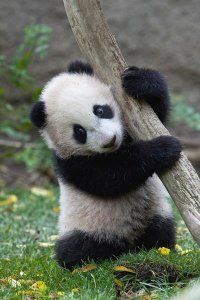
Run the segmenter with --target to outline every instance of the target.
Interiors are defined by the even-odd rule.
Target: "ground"
[[[22,189],[5,190],[0,195],[0,299],[96,299],[139,299],[143,300],[158,299],[163,300],[176,293],[190,281],[200,277],[200,252],[183,223],[175,208],[177,219],[177,232],[178,236],[177,245],[177,251],[169,253],[168,249],[155,249],[148,252],[142,251],[137,254],[132,253],[122,256],[116,260],[95,264],[91,262],[82,268],[78,268],[72,272],[64,270],[58,267],[54,259],[54,245],[57,233],[58,204],[57,200],[58,192],[56,188],[47,190],[26,188]]]

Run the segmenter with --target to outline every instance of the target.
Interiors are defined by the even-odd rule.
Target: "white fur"
[[[47,84],[42,93],[41,97],[41,101],[44,101],[47,115],[47,123],[42,133],[50,148],[54,148],[59,156],[65,158],[73,154],[77,154],[86,155],[98,152],[100,153],[109,151],[109,149],[102,148],[102,146],[110,142],[114,135],[116,135],[116,142],[119,148],[122,141],[123,135],[123,127],[119,108],[114,99],[109,86],[105,85],[96,78],[85,74],[70,74],[64,73],[55,77]],[[94,115],[93,110],[93,105],[103,105],[108,104],[112,109],[115,116],[111,119],[101,119]],[[73,124],[79,124],[87,130],[87,140],[85,145],[79,145],[73,138]]]
[[[165,197],[166,193],[162,184],[156,174],[147,180],[145,186],[125,196],[120,197],[114,200],[110,199],[103,200],[93,196],[87,195],[74,187],[70,185],[60,182],[60,200],[61,212],[59,220],[59,231],[61,236],[73,230],[77,229],[92,233],[99,239],[104,238],[110,240],[117,237],[120,238],[126,237],[128,240],[133,242],[144,230],[148,223],[148,220],[155,215],[160,215],[164,217],[171,217],[171,208]]]

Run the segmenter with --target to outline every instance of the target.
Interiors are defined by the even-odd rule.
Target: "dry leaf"
[[[124,286],[123,282],[117,278],[114,278],[114,282],[119,288],[123,288]]]
[[[78,293],[82,290],[79,288],[74,288],[70,291],[73,292]]]
[[[25,229],[25,232],[32,234],[30,235],[35,235],[36,232],[38,232],[34,229],[30,229],[32,228],[28,229]]]
[[[40,247],[45,247],[43,248],[50,247],[54,246],[54,243],[44,242],[40,242],[38,243]]]
[[[144,296],[146,292],[145,291],[144,289],[140,289],[142,290],[138,290],[136,293],[137,298],[139,296]]]
[[[180,253],[182,255],[180,256],[186,255],[191,252],[193,251],[191,250],[185,250]]]
[[[38,187],[33,187],[32,189],[31,187],[31,192],[36,195],[39,196],[48,197],[52,197],[53,195],[52,191],[50,190],[45,189]]]
[[[7,284],[8,283],[8,279],[1,278],[0,280],[0,284],[1,283]]]
[[[93,270],[97,268],[96,265],[92,264],[88,264],[80,268],[80,271],[83,272],[88,272]]]
[[[53,212],[58,213],[60,212],[60,207],[55,207],[51,210],[53,210]]]
[[[36,281],[33,280],[30,280],[20,279],[17,281],[21,284],[32,284]]]
[[[20,295],[25,295],[29,296],[30,295],[34,295],[38,293],[37,291],[32,290],[28,290],[26,291],[19,291],[15,294]]]
[[[154,292],[152,291],[150,295],[151,297],[151,299],[157,298],[159,294],[158,292]]]
[[[18,200],[17,196],[15,195],[10,195],[7,199],[3,200],[0,200],[0,206],[4,206],[16,203]]]
[[[10,277],[9,279],[8,277],[8,283],[13,287],[21,287],[20,281],[19,283],[17,280],[16,280]]]
[[[38,281],[34,283],[31,287],[33,290],[43,292],[47,290],[47,286],[45,282],[43,281]]]
[[[15,215],[14,218],[14,220],[19,221],[17,220],[22,220],[22,216],[18,215]]]
[[[122,297],[129,299],[134,299],[133,296],[133,294],[128,293],[124,291],[121,291],[120,294]]]
[[[0,283],[8,284],[12,286],[13,287],[21,287],[21,283],[20,282],[16,280],[11,277],[7,277],[9,278],[4,278],[0,279]]]
[[[141,300],[151,300],[152,299],[150,295],[146,295],[142,297]]]
[[[59,297],[58,293],[51,293],[53,294],[49,294],[48,297],[50,299],[55,299],[59,298]]]
[[[143,300],[150,300],[154,299],[158,297],[158,293],[157,292],[153,292],[153,290],[150,294],[146,295],[145,295],[140,299]]]
[[[65,294],[65,292],[59,291],[58,294],[60,296],[64,296]]]
[[[58,239],[58,235],[51,235],[49,238],[50,241],[56,241]]]
[[[133,270],[124,266],[116,266],[114,269],[114,271],[122,272],[135,273]]]
[[[96,265],[90,264],[88,264],[80,268],[74,269],[72,272],[72,274],[79,272],[88,272],[93,270],[96,269]]]
[[[181,246],[177,244],[175,246],[175,250],[179,252],[182,252],[183,250]]]

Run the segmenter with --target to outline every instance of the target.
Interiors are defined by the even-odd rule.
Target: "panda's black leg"
[[[170,103],[167,83],[165,79],[162,74],[157,71],[148,69],[138,68],[134,66],[130,66],[132,67],[127,68],[122,75],[122,85],[127,94],[136,99],[141,100],[145,100],[152,108],[162,122],[166,120],[167,115],[169,111]]]
[[[164,247],[172,249],[175,247],[175,243],[176,239],[175,234],[175,226],[173,218],[167,217],[165,218],[161,216],[154,216],[150,221],[148,227],[147,227],[145,232],[138,240],[136,246],[137,248],[141,248],[143,247],[146,249],[150,249],[156,247]]]
[[[64,236],[57,241],[56,248],[56,258],[60,266],[70,269],[77,265],[81,265],[84,261],[91,260],[98,261],[110,258],[115,256],[119,256],[122,252],[127,252],[131,249],[127,241],[121,240],[117,240],[117,239],[110,243],[101,241],[101,242],[96,240],[91,236],[84,232],[77,230],[75,230],[68,235]]]

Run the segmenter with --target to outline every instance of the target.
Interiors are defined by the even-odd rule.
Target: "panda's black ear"
[[[32,122],[37,128],[41,129],[45,126],[46,120],[45,103],[42,101],[37,101],[33,106],[30,114],[30,118]]]
[[[94,72],[91,66],[87,63],[86,63],[79,61],[75,61],[71,63],[70,64],[68,68],[68,72],[71,73],[85,73],[92,76],[94,73]]]

